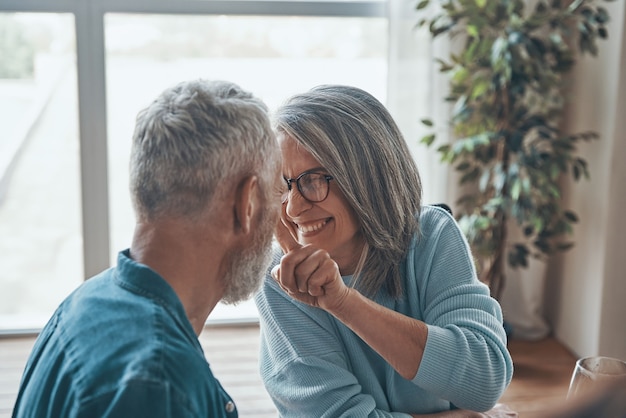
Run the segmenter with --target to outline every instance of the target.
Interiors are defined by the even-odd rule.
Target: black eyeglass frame
[[[287,191],[283,194],[282,199],[282,203],[286,203],[289,199],[289,193],[292,189],[292,183],[295,182],[298,190],[300,194],[303,198],[309,202],[314,203],[318,203],[324,201],[328,197],[330,189],[330,181],[335,179],[330,175],[322,173],[317,170],[310,170],[302,173],[295,178],[283,178],[287,184]],[[300,181],[305,175],[316,174],[322,175],[326,182],[326,192],[323,198],[316,200],[310,199],[306,197],[301,185]]]

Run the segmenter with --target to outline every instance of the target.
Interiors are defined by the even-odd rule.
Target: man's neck
[[[137,224],[130,251],[133,259],[151,268],[170,284],[182,303],[188,318],[196,334],[200,334],[209,315],[221,298],[224,291],[218,272],[223,256],[223,245],[215,245],[209,234],[199,229],[196,224],[192,229],[181,223],[170,221],[165,221],[152,224]]]

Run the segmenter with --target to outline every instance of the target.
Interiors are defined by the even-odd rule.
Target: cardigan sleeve
[[[511,381],[513,370],[513,364],[507,348],[507,342],[500,305],[490,296],[488,287],[478,280],[467,241],[452,217],[442,211],[431,209],[432,221],[422,223],[425,227],[414,251],[414,265],[408,270],[409,280],[417,283],[423,318],[428,327],[428,336],[422,360],[413,382],[419,386],[449,401],[457,407],[470,410],[485,411],[493,407]]]

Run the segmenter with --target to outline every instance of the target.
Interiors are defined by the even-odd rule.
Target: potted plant
[[[590,177],[586,160],[577,154],[577,144],[598,138],[595,132],[567,133],[562,129],[561,120],[566,102],[565,91],[566,76],[576,63],[577,54],[597,54],[597,40],[607,38],[606,24],[609,18],[607,11],[593,1],[538,0],[529,12],[526,0],[448,0],[438,3],[439,13],[420,21],[419,26],[428,25],[432,38],[440,35],[461,36],[462,49],[445,60],[439,60],[441,72],[449,75],[450,92],[446,100],[453,103],[450,124],[454,142],[439,144],[433,132],[420,140],[428,146],[436,144],[442,161],[455,167],[463,191],[454,212],[473,250],[481,279],[489,284],[492,296],[499,300],[505,281],[505,262],[514,268],[528,266],[529,256],[544,260],[553,253],[569,249],[574,244],[568,238],[578,217],[573,211],[563,207],[561,200],[563,181]],[[430,2],[425,0],[416,5],[418,10],[426,9]],[[430,119],[422,119],[425,126],[434,127]],[[511,228],[518,228],[519,233],[512,234]]]

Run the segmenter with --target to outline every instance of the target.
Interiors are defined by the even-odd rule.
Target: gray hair
[[[402,134],[387,109],[372,95],[355,87],[336,85],[322,85],[291,98],[274,114],[276,130],[293,138],[315,157],[336,181],[358,218],[366,244],[354,277],[354,285],[367,296],[373,297],[381,288],[385,288],[393,297],[400,297],[402,293],[400,265],[418,228],[418,216],[421,209],[422,186],[418,170]]]
[[[211,207],[211,203],[220,198],[221,191],[225,191],[244,176],[256,174],[260,177],[259,183],[267,192],[275,181],[268,167],[270,162],[279,163],[280,159],[276,139],[270,123],[266,104],[234,83],[223,81],[194,80],[180,83],[166,90],[151,104],[138,114],[133,139],[130,163],[130,188],[134,206],[139,220],[154,220],[160,217],[179,216],[194,216]]]

